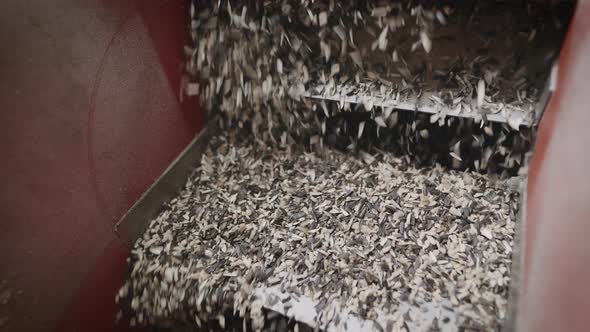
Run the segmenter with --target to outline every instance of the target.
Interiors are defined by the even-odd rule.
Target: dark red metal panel
[[[187,9],[183,0],[120,1],[116,0],[93,1],[87,0],[30,1],[6,0],[0,4],[0,148],[2,155],[0,198],[0,292],[7,290],[12,294],[7,305],[0,305],[0,331],[54,330],[61,318],[60,330],[105,331],[113,327],[115,290],[121,282],[127,250],[113,234],[112,228],[115,223],[193,137],[200,125],[194,102],[182,104],[178,102],[183,40],[187,30]]]
[[[590,179],[587,174],[590,163],[590,132],[587,127],[590,122],[590,89],[588,83],[590,72],[590,3],[582,0],[578,6],[560,58],[557,90],[552,97],[540,126],[537,145],[530,169],[525,239],[525,257],[524,283],[520,300],[518,325],[521,331],[588,331],[590,327],[590,243],[587,238],[590,233]]]

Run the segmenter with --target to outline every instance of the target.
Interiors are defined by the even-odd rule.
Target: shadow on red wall
[[[202,124],[194,101],[179,103],[178,98],[183,56],[182,52],[188,24],[186,0],[117,1],[113,0],[93,1],[60,0],[51,2],[7,0],[0,3],[0,43],[11,46],[10,52],[0,51],[0,131],[2,135],[0,146],[3,153],[0,194],[0,252],[4,253],[0,271],[0,291],[10,295],[7,305],[0,306],[0,330],[14,331],[18,330],[107,331],[113,329],[116,310],[114,296],[125,272],[127,250],[111,231],[114,224],[190,141]]]

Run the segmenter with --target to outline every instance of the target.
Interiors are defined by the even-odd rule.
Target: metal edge
[[[536,106],[534,122],[534,125],[538,125],[543,115],[553,93],[556,89],[557,85],[558,65],[558,60],[553,64],[542,94]]]
[[[516,222],[515,229],[514,242],[510,280],[510,284],[508,294],[508,305],[504,322],[502,328],[502,332],[512,332],[516,331],[518,311],[518,304],[521,292],[522,268],[524,265],[525,233],[527,200],[528,176],[527,174],[520,189],[521,195],[521,202],[518,216]],[[530,161],[530,154],[527,159]]]
[[[427,103],[428,98],[423,96],[418,99],[414,98],[404,101],[398,101],[387,97],[361,96],[356,95],[353,97],[336,93],[334,94],[307,94],[302,97],[317,100],[326,100],[334,102],[340,102],[352,104],[363,104],[371,101],[374,107],[381,107],[385,108],[392,107],[399,110],[410,111],[429,114],[440,114],[444,116],[449,116],[472,119],[480,121],[485,117],[487,121],[493,122],[511,124],[510,118],[498,113],[481,113],[474,111],[467,113],[460,111],[456,111],[451,109],[447,106],[438,105],[438,107]],[[537,103],[532,114],[524,115],[520,125],[527,127],[535,126],[535,117],[538,115],[539,103]],[[548,100],[548,96],[544,99]]]
[[[514,251],[513,251],[507,312],[502,329],[503,332],[513,332],[517,330],[518,316],[518,304],[522,291],[522,277],[524,262],[524,252],[526,243],[526,227],[527,217],[526,213],[527,205],[528,181],[528,173],[521,188],[521,204],[515,229],[514,242]],[[553,65],[542,95],[538,103],[535,113],[535,126],[538,126],[553,93],[556,89],[557,84],[558,62],[556,61]],[[528,155],[525,164],[527,169],[531,162],[532,156],[535,150],[536,142],[534,142]]]
[[[160,211],[163,204],[171,199],[177,194],[179,189],[184,185],[188,176],[200,162],[202,156],[211,138],[216,130],[217,119],[215,118],[207,122],[206,126],[195,137],[179,155],[142,195],[120,220],[115,224],[114,229],[115,234],[124,241],[127,245],[132,246],[136,239],[140,237],[147,227],[150,221],[155,218]]]

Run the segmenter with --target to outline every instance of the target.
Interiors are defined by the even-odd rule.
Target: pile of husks
[[[519,178],[499,180],[474,172],[449,171],[439,167],[414,168],[391,154],[365,155],[362,160],[330,149],[308,154],[298,146],[274,147],[259,141],[233,142],[222,136],[213,140],[199,167],[176,198],[167,204],[132,250],[130,278],[121,290],[119,298],[130,307],[134,323],[164,326],[180,322],[199,327],[214,319],[223,327],[228,313],[236,313],[255,330],[271,327],[264,314],[277,312],[314,328],[344,330],[355,324],[370,329],[389,330],[393,328],[468,327],[483,329],[498,327],[505,315],[518,195]]]

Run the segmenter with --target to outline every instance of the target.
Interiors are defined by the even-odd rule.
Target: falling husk
[[[190,44],[185,47],[186,63],[180,94],[182,98],[198,98],[210,118],[215,117],[221,130],[178,195],[166,204],[134,246],[129,259],[129,277],[116,298],[133,325],[211,330],[326,331],[355,330],[389,331],[418,330],[498,330],[506,314],[514,232],[526,157],[534,142],[541,93],[549,71],[547,63],[556,57],[554,41],[542,37],[555,32],[557,24],[536,25],[547,13],[531,4],[523,7],[511,2],[457,1],[445,6],[425,1],[265,1],[214,0],[191,2]]]

